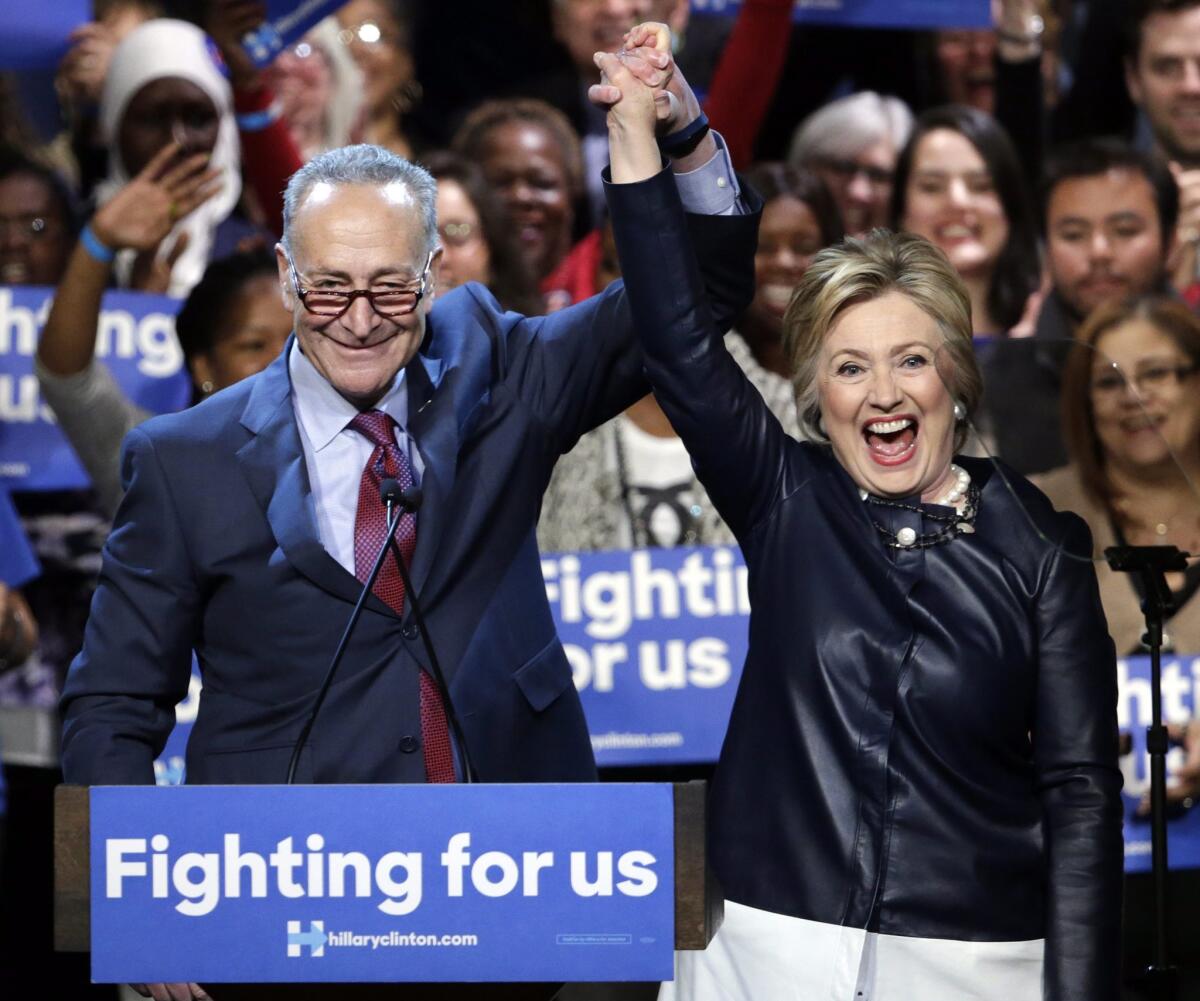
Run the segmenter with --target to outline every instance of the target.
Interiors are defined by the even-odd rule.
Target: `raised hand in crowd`
[[[1171,161],[1170,168],[1179,190],[1179,214],[1172,251],[1168,263],[1168,270],[1173,286],[1181,292],[1196,282],[1200,263],[1198,251],[1200,244],[1200,168],[1187,169],[1177,162]]]
[[[242,44],[242,38],[259,27],[267,19],[266,5],[258,0],[213,0],[207,5],[204,27],[219,49],[229,71],[231,84],[235,90],[253,87],[258,81],[261,70],[255,64]]]
[[[164,253],[162,245],[177,222],[217,193],[221,188],[220,170],[206,169],[209,159],[207,152],[184,156],[179,145],[173,140],[157,154],[140,173],[97,211],[91,222],[91,231],[101,244],[113,251],[131,249],[138,252],[131,279],[131,287],[143,291],[161,293],[167,290],[173,265],[185,249],[187,236],[182,232]]]
[[[219,171],[207,168],[208,155],[203,153],[181,158],[181,148],[174,140],[154,156],[144,169],[98,210],[82,234],[70,258],[38,345],[38,360],[55,375],[66,376],[82,371],[92,360],[101,299],[109,278],[113,256],[120,250],[138,251],[132,286],[145,291],[165,292],[173,263],[183,251],[186,238],[182,235],[162,254],[162,245],[177,222],[217,193],[222,183]]]
[[[114,49],[119,41],[116,31],[106,23],[96,21],[83,24],[74,29],[70,36],[71,46],[59,65],[55,81],[55,88],[61,99],[72,104],[81,105],[97,105]]]

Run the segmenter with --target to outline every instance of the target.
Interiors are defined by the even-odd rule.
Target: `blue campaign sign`
[[[52,412],[41,400],[32,362],[38,339],[52,303],[53,287],[16,286],[0,288],[0,480],[11,490],[48,490],[84,488],[90,483],[75,454],[55,424]],[[129,398],[152,413],[180,410],[190,401],[191,385],[173,325],[180,303],[172,298],[131,292],[108,292],[103,299],[97,332],[96,357],[109,368]]]
[[[990,0],[796,0],[793,20],[797,22],[854,27],[871,27],[909,29],[991,27]],[[691,0],[692,12],[699,15],[736,15],[740,6],[740,0]]]
[[[552,611],[585,708],[597,761],[601,766],[714,762],[719,754],[746,652],[749,605],[745,564],[737,547],[688,549],[620,551],[542,557],[542,567]]]
[[[315,24],[344,4],[346,0],[267,0],[265,22],[242,39],[242,44],[256,65],[262,67],[270,64],[285,47],[298,39]]]
[[[41,0],[6,0],[4,7],[4,29],[0,34],[0,69],[26,69],[55,66],[67,52],[69,35],[74,28],[92,19],[91,0],[55,0],[51,4]]]
[[[1146,729],[1152,720],[1149,658],[1133,657],[1118,661],[1118,722],[1121,730],[1132,735],[1133,751],[1122,758],[1126,810],[1124,831],[1126,871],[1147,872],[1151,870],[1151,835],[1149,818],[1135,815],[1138,804],[1149,791],[1150,777],[1149,756],[1146,750]],[[1200,655],[1177,655],[1163,657],[1162,670],[1163,717],[1166,723],[1183,723],[1200,713]],[[1171,868],[1200,868],[1200,808],[1194,807],[1180,812],[1172,812],[1168,825],[1168,855]],[[1184,762],[1183,748],[1173,748],[1167,757],[1167,782],[1171,784],[1173,774]]]
[[[670,785],[603,785],[139,787],[95,787],[90,793],[92,977],[95,982],[286,982],[659,980],[671,978],[674,941],[673,797]]]

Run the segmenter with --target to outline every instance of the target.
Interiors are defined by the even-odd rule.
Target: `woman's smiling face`
[[[949,485],[955,428],[952,397],[937,368],[944,339],[936,321],[905,295],[896,291],[847,307],[838,316],[825,337],[819,361],[819,398],[822,420],[836,457],[859,487],[879,496],[937,498]]]

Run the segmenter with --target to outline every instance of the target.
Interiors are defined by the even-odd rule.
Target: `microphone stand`
[[[293,750],[288,769],[286,784],[293,784],[300,754],[308,739],[320,709],[326,697],[336,670],[341,660],[368,596],[371,592],[385,560],[397,526],[404,512],[404,507],[398,507],[393,518],[389,505],[386,529],[387,537],[378,554],[341,637],[312,709]]]
[[[439,662],[407,567],[392,532],[388,532],[386,549],[390,549],[398,571],[405,588],[406,600],[411,606],[412,614],[430,662],[430,673],[439,691],[448,723],[462,758],[465,785],[478,781],[468,747]],[[389,526],[391,522],[393,507],[398,504],[397,522],[404,512],[414,512],[419,505],[421,497],[420,492],[415,490],[406,495],[400,488],[397,480],[387,479],[381,485],[381,495],[384,501]]]
[[[1165,572],[1184,572],[1187,568],[1186,554],[1174,546],[1117,546],[1105,549],[1105,559],[1114,571],[1139,575],[1142,585],[1142,607],[1147,627],[1146,642],[1150,652],[1151,676],[1152,720],[1147,730],[1147,747],[1150,757],[1154,943],[1152,960],[1145,972],[1147,995],[1152,1001],[1175,1001],[1177,994],[1177,968],[1169,963],[1167,952],[1167,905],[1168,853],[1166,809],[1166,757],[1169,747],[1168,731],[1162,719],[1161,654],[1164,621],[1172,606],[1172,596],[1165,579]]]

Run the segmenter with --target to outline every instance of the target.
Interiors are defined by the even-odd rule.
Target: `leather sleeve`
[[[600,295],[545,317],[521,319],[502,337],[504,355],[501,377],[510,383],[550,433],[558,452],[568,451],[581,434],[608,421],[649,391],[643,372],[643,356],[634,336],[634,322],[624,284],[616,282]],[[753,259],[762,202],[751,192],[743,197],[747,211],[725,216],[683,215],[671,170],[664,170],[653,178],[636,184],[608,185],[612,219],[641,220],[678,212],[681,227],[675,257],[699,258],[697,294],[723,332],[748,305],[754,294]],[[662,276],[665,264],[658,241],[641,241],[621,252],[624,275]]]
[[[126,494],[103,552],[100,576],[87,623],[83,650],[71,665],[62,695],[62,762],[65,781],[75,784],[153,784],[153,762],[162,749],[175,723],[175,705],[186,696],[200,605],[176,502],[149,437],[138,428],[127,436],[122,457],[122,481]]]
[[[1091,554],[1091,537],[1084,523],[1073,515],[1059,515],[1070,523],[1050,561],[1037,601],[1039,647],[1033,747],[1043,812],[1047,865],[1045,989],[1046,1001],[1116,1001],[1120,995],[1120,932],[1123,853],[1120,787],[1123,781],[1118,767],[1117,691],[1114,648],[1107,631],[1093,565],[1067,554]]]
[[[645,354],[645,366],[658,400],[691,454],[696,471],[723,519],[739,538],[767,514],[778,495],[787,435],[724,346],[722,321],[716,317],[705,294],[706,279],[691,247],[682,209],[672,187],[660,183],[661,199],[641,213],[612,211],[612,221],[635,326]],[[620,186],[607,188],[610,203]]]

